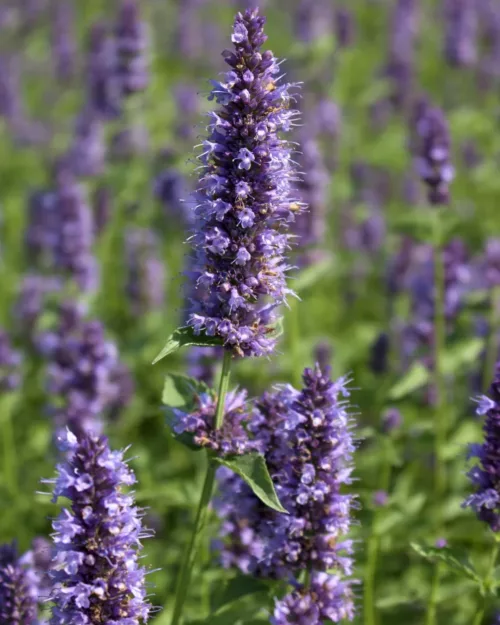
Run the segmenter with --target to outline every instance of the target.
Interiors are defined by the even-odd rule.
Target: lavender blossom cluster
[[[479,519],[488,524],[493,532],[500,532],[500,489],[499,485],[500,469],[500,459],[499,455],[500,443],[500,362],[496,368],[495,377],[490,387],[489,396],[484,395],[478,398],[477,414],[485,417],[483,428],[484,440],[483,444],[471,444],[469,448],[469,458],[476,458],[478,463],[469,471],[468,475],[476,491],[465,500],[464,507],[471,507],[476,513]]]
[[[227,394],[224,409],[224,422],[221,428],[215,430],[215,416],[217,404],[217,399],[211,393],[200,393],[195,397],[196,407],[187,412],[179,409],[172,409],[175,417],[173,429],[176,434],[189,433],[193,435],[193,442],[197,445],[215,451],[221,457],[234,454],[240,455],[253,450],[257,447],[250,439],[245,426],[248,416],[246,403],[247,397],[246,391],[232,391]]]
[[[101,433],[102,428],[102,416],[113,411],[117,406],[127,403],[121,396],[124,388],[120,381],[123,376],[123,365],[119,360],[116,346],[105,338],[104,329],[99,321],[85,321],[82,308],[71,302],[60,305],[57,328],[53,331],[42,333],[38,338],[38,347],[48,362],[47,371],[47,385],[53,401],[51,408],[57,433],[66,427],[79,436],[85,432]]]
[[[294,176],[289,145],[277,136],[280,130],[289,130],[298,112],[289,108],[291,101],[288,84],[278,84],[279,64],[271,51],[259,52],[266,39],[263,29],[265,19],[255,10],[236,15],[232,37],[234,52],[226,51],[223,58],[230,67],[222,82],[214,81],[210,99],[215,99],[222,108],[210,114],[209,137],[203,142],[202,173],[196,199],[196,228],[192,237],[195,254],[195,265],[190,279],[197,284],[189,311],[188,323],[196,333],[220,337],[226,348],[241,356],[259,356],[271,353],[276,341],[272,333],[276,317],[275,308],[284,301],[289,291],[286,286],[285,275],[288,267],[283,256],[291,241],[285,231],[301,206],[290,197],[290,183]]]
[[[354,502],[353,495],[342,493],[342,486],[351,483],[352,455],[354,448],[347,402],[346,378],[332,383],[327,372],[318,367],[304,371],[304,387],[300,392],[289,386],[280,387],[257,402],[249,427],[259,448],[264,454],[280,500],[289,515],[282,515],[265,508],[238,477],[223,469],[219,473],[220,495],[215,507],[223,522],[221,556],[224,566],[232,566],[259,576],[293,580],[296,589],[276,604],[273,623],[277,625],[292,623],[320,623],[327,618],[336,622],[346,618],[353,618],[354,610],[351,583],[344,579],[352,574],[352,541],[345,539],[350,527],[350,515]],[[312,585],[306,589],[298,581],[301,571],[310,571]]]
[[[79,439],[69,432],[59,442],[61,451],[67,452],[66,461],[58,466],[58,478],[47,482],[54,483],[53,502],[62,496],[71,502],[70,509],[64,508],[58,518],[53,521],[53,536],[56,552],[50,573],[53,582],[52,597],[53,604],[51,625],[137,625],[148,620],[150,608],[146,595],[145,580],[146,570],[139,565],[138,551],[141,539],[151,535],[142,528],[141,511],[135,506],[133,496],[122,491],[136,482],[135,476],[123,459],[123,452],[110,451],[106,438],[83,433]]]
[[[38,625],[37,615],[39,595],[38,578],[34,569],[28,565],[24,557],[19,556],[16,543],[0,546],[0,623],[7,625]]]

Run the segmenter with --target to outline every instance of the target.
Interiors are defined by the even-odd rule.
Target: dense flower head
[[[271,625],[321,625],[328,621],[336,623],[345,619],[352,620],[354,616],[354,604],[352,598],[352,590],[347,583],[338,576],[325,573],[317,573],[312,576],[309,588],[299,587],[287,595],[281,600],[277,601],[271,621]]]
[[[469,471],[468,475],[475,488],[475,493],[466,498],[464,507],[472,507],[480,520],[486,522],[493,532],[500,532],[500,363],[497,363],[494,379],[489,390],[489,396],[480,396],[477,400],[477,414],[485,417],[483,428],[484,440],[482,444],[471,444],[469,448],[469,457],[477,458],[477,464]]]
[[[428,188],[428,200],[432,205],[447,204],[449,200],[449,186],[454,177],[454,169],[451,163],[450,146],[450,136],[447,121],[441,109],[431,106],[425,99],[421,99],[415,104],[413,119],[413,130],[415,134],[415,146],[416,150],[415,161],[417,172]]]
[[[475,0],[445,0],[444,6],[445,14],[445,28],[444,55],[449,64],[456,67],[471,67],[476,61],[478,56],[477,43],[478,26],[477,19],[477,10]]]
[[[263,506],[238,477],[230,475],[224,470],[219,473],[220,494],[215,507],[223,520],[221,556],[223,564],[262,576],[297,579],[301,571],[308,570],[316,574],[328,572],[332,577],[318,577],[333,593],[333,587],[346,589],[337,598],[339,614],[352,614],[352,600],[348,582],[336,585],[334,572],[349,576],[352,571],[352,542],[345,537],[349,530],[354,497],[341,492],[342,485],[351,484],[353,441],[346,399],[349,395],[344,377],[332,383],[328,371],[317,367],[304,371],[304,387],[300,392],[289,386],[284,386],[264,395],[256,404],[248,428],[254,437],[253,442],[264,455],[279,498],[288,515],[277,513]],[[281,608],[286,611],[287,599]]]
[[[139,2],[135,0],[122,0],[114,33],[115,37],[118,79],[122,94],[126,96],[142,91],[147,87],[149,81],[147,52],[149,44],[149,38],[146,23],[142,22],[140,18]]]
[[[54,483],[53,502],[62,496],[70,500],[70,508],[64,508],[57,519],[53,521],[55,552],[50,573],[53,581],[52,600],[54,604],[50,624],[57,625],[135,625],[147,621],[150,609],[146,596],[144,567],[139,566],[138,551],[141,547],[140,539],[149,535],[141,526],[142,513],[135,505],[132,495],[123,491],[123,487],[129,487],[136,482],[135,476],[123,459],[123,452],[111,451],[106,438],[84,433],[79,439],[69,432],[59,440],[60,450],[68,453],[65,462],[58,465],[58,478],[46,481]]]
[[[37,625],[38,579],[34,569],[18,555],[16,543],[0,545],[0,624],[5,625]]]
[[[230,391],[226,396],[224,412],[224,421],[221,428],[215,430],[215,416],[217,404],[217,398],[208,392],[198,394],[195,399],[196,407],[188,412],[178,409],[173,409],[175,420],[172,428],[176,434],[189,433],[193,435],[193,442],[201,447],[205,447],[214,451],[221,456],[232,454],[242,454],[252,450],[255,446],[250,440],[244,423],[248,418],[248,413],[246,407],[246,391]]]
[[[68,427],[73,433],[78,434],[87,431],[100,432],[102,428],[101,418],[109,411],[113,411],[121,399],[122,389],[118,374],[123,365],[119,361],[117,348],[114,343],[106,339],[103,325],[98,320],[85,320],[83,310],[72,302],[66,302],[59,307],[57,326],[51,330],[41,333],[37,339],[39,349],[48,363],[47,367],[46,382],[52,403],[50,409],[54,419],[57,434],[63,427]]]
[[[165,268],[160,256],[159,242],[153,230],[136,228],[127,230],[125,234],[125,252],[126,282],[125,289],[133,316],[139,317],[151,310],[159,309],[163,306],[165,297]]]
[[[202,145],[202,172],[194,210],[196,228],[191,239],[195,252],[195,265],[190,276],[196,286],[189,312],[188,323],[195,332],[220,337],[226,348],[241,356],[258,356],[272,353],[276,340],[272,335],[276,307],[283,302],[290,291],[286,288],[285,274],[288,268],[283,255],[291,242],[285,231],[302,205],[290,198],[290,183],[293,173],[290,149],[287,143],[278,137],[278,131],[290,129],[297,113],[289,108],[291,101],[288,84],[278,84],[279,65],[271,51],[259,52],[266,39],[263,30],[264,19],[255,10],[236,15],[232,37],[235,51],[224,51],[224,57],[231,69],[221,81],[212,81],[214,86],[210,97],[221,105],[219,110],[210,114],[209,135]]]
[[[21,383],[21,372],[22,354],[13,348],[10,337],[4,329],[0,328],[0,393],[13,390],[19,387]]]

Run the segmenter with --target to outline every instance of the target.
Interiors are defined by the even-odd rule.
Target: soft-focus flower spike
[[[57,0],[54,5],[52,12],[52,54],[55,74],[59,81],[65,82],[71,79],[74,75],[76,67],[77,47],[76,33],[74,31],[74,24],[75,20],[74,9],[74,5],[68,0]]]
[[[53,605],[51,625],[136,625],[147,622],[151,607],[147,599],[145,581],[146,570],[139,565],[138,551],[141,547],[141,538],[149,536],[142,528],[142,512],[136,507],[132,496],[122,491],[135,483],[135,475],[123,460],[123,452],[111,451],[106,438],[84,433],[78,439],[69,433],[61,441],[61,450],[68,452],[65,463],[58,465],[59,476],[54,487],[55,500],[62,495],[71,501],[70,509],[64,508],[57,520],[53,521],[55,554],[50,573],[53,581],[52,599]]]
[[[22,380],[21,374],[22,354],[14,349],[9,336],[6,331],[0,328],[0,394],[17,389],[20,385]]]
[[[475,493],[467,497],[462,506],[467,507],[472,507],[480,520],[488,524],[493,532],[500,532],[500,395],[500,363],[497,363],[494,379],[490,387],[489,397],[483,396],[477,399],[478,406],[476,411],[478,415],[485,416],[483,428],[484,440],[482,444],[472,444],[469,448],[469,457],[475,457],[478,463],[469,471],[468,475],[475,488]]]
[[[254,10],[236,16],[232,38],[235,52],[226,51],[223,56],[231,69],[220,83],[215,81],[212,95],[222,106],[216,115],[226,123],[223,134],[214,126],[205,144],[200,184],[196,197],[196,229],[191,239],[195,249],[194,281],[196,285],[192,300],[188,322],[198,334],[202,332],[222,338],[226,348],[241,356],[258,356],[272,353],[276,340],[272,334],[272,326],[276,319],[276,307],[285,301],[287,292],[283,256],[289,245],[289,236],[285,233],[299,206],[290,194],[290,181],[294,175],[288,144],[277,136],[277,132],[287,126],[296,113],[288,108],[291,101],[288,84],[277,84],[278,64],[271,51],[259,52],[266,39],[263,31],[264,19]]]
[[[475,0],[445,0],[444,6],[445,14],[445,31],[444,54],[445,58],[450,65],[458,67],[469,67],[475,64],[478,56],[477,43],[477,37],[478,25],[476,4]]]
[[[416,103],[414,110],[412,124],[415,135],[416,168],[419,175],[428,188],[428,197],[429,203],[434,205],[445,204],[449,203],[449,186],[455,175],[454,167],[451,163],[450,146],[450,136],[447,121],[441,109],[432,106],[423,98]]]
[[[19,557],[15,543],[0,546],[0,624],[5,625],[38,625],[37,615],[39,594],[38,577],[34,569],[25,561]]]
[[[109,34],[107,26],[102,23],[97,23],[91,26],[89,37],[86,74],[87,74],[87,99],[89,107],[104,119],[113,119],[119,115],[121,108],[121,93],[116,71],[116,51],[114,43]]]
[[[140,317],[151,310],[158,310],[164,305],[165,295],[165,269],[159,250],[159,242],[152,230],[135,228],[127,230],[125,237],[126,291],[133,316]]]
[[[117,74],[122,94],[126,96],[145,90],[149,82],[147,50],[149,46],[149,35],[146,22],[141,22],[139,4],[136,0],[122,0],[114,33],[116,45],[117,63]]]

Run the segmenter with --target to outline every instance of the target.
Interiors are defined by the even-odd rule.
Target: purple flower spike
[[[463,504],[464,507],[472,507],[480,520],[488,524],[493,532],[500,531],[500,442],[500,363],[497,363],[495,377],[490,388],[489,397],[484,396],[478,399],[478,407],[476,411],[478,415],[485,415],[483,430],[484,434],[484,442],[480,444],[470,444],[468,457],[477,458],[478,462],[469,472],[468,476],[475,487],[476,492],[468,497]]]
[[[425,99],[421,99],[415,106],[413,122],[416,139],[416,167],[419,175],[428,188],[428,201],[434,205],[447,204],[449,200],[449,186],[454,177],[454,169],[450,161],[450,136],[447,122],[443,112],[439,108],[431,107]]]
[[[445,33],[444,54],[445,58],[451,66],[460,67],[469,67],[474,65],[478,57],[477,42],[477,32],[478,30],[476,0],[445,0]]]
[[[117,59],[117,72],[122,94],[126,96],[145,90],[149,82],[147,52],[149,45],[149,37],[146,24],[140,20],[139,3],[134,0],[123,0],[119,12],[118,19],[115,29],[115,35]]]
[[[56,555],[53,560],[50,574],[53,581],[52,600],[54,604],[50,625],[137,625],[148,620],[150,606],[146,597],[145,580],[146,570],[139,565],[138,551],[141,547],[140,539],[150,536],[141,526],[142,512],[135,506],[133,496],[122,491],[136,482],[135,476],[123,459],[123,452],[110,451],[106,437],[85,434],[78,439],[68,431],[59,442],[60,450],[68,452],[66,461],[58,466],[58,478],[54,481],[53,502],[62,496],[70,500],[70,508],[64,508],[53,524]]]
[[[74,26],[75,17],[73,4],[67,0],[58,0],[53,9],[52,22],[52,52],[55,74],[59,80],[65,82],[69,80],[74,76],[76,63],[77,51],[77,41]]]
[[[192,273],[195,286],[188,322],[197,334],[204,333],[221,338],[226,348],[241,356],[260,356],[272,353],[276,342],[272,335],[272,327],[276,320],[275,310],[291,291],[287,289],[285,275],[288,268],[283,256],[291,241],[286,229],[302,205],[290,198],[290,181],[294,176],[289,145],[276,134],[290,128],[298,113],[290,108],[289,84],[278,84],[279,65],[271,51],[259,52],[266,39],[263,30],[265,19],[255,10],[236,15],[232,38],[235,52],[227,51],[223,55],[231,69],[220,82],[215,80],[210,99],[215,99],[222,107],[210,115],[209,136],[202,144],[200,159],[203,165],[199,189],[196,197],[195,220],[196,227],[192,239],[195,251],[195,266]]]
[[[0,623],[7,625],[37,625],[38,580],[35,571],[24,562],[23,558],[19,558],[16,545],[12,544],[0,546]]]
[[[5,331],[0,328],[0,393],[14,390],[20,386],[21,382],[21,368],[22,358],[21,353],[13,349],[9,335]]]
[[[121,108],[121,98],[120,87],[116,74],[116,52],[114,44],[108,32],[106,25],[102,23],[96,23],[91,27],[89,36],[87,66],[86,70],[87,76],[87,98],[89,107],[104,119],[113,119],[119,115]]]

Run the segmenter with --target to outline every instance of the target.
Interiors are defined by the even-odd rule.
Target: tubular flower
[[[464,507],[472,507],[480,520],[486,522],[493,532],[500,532],[500,489],[499,485],[500,467],[500,461],[498,453],[500,446],[500,363],[497,363],[495,377],[490,387],[489,397],[483,396],[478,398],[477,414],[485,417],[483,429],[485,441],[481,444],[470,444],[468,457],[477,458],[478,462],[469,472],[468,476],[476,488],[476,492],[468,497],[463,504]]]
[[[259,52],[266,38],[263,32],[264,19],[254,10],[236,16],[232,37],[234,52],[226,51],[223,56],[231,69],[221,82],[214,81],[210,99],[215,99],[222,107],[210,114],[209,135],[203,143],[201,180],[196,197],[195,219],[196,227],[192,237],[195,253],[194,267],[191,276],[195,284],[188,322],[195,332],[220,337],[226,348],[241,356],[260,356],[272,353],[276,340],[273,336],[274,309],[283,302],[290,291],[286,286],[285,275],[288,269],[283,254],[289,246],[288,224],[302,205],[290,197],[290,183],[293,177],[290,147],[276,134],[281,130],[289,130],[298,112],[289,109],[291,101],[288,84],[278,84],[279,65],[271,51]]]
[[[147,621],[150,609],[145,590],[145,569],[138,564],[138,550],[141,546],[140,539],[149,535],[141,528],[141,513],[134,503],[133,497],[123,492],[121,487],[135,484],[135,476],[123,459],[123,452],[110,451],[106,438],[84,434],[78,439],[69,432],[59,440],[61,451],[68,452],[66,461],[58,466],[57,480],[47,480],[54,483],[53,502],[61,496],[70,499],[71,507],[63,509],[59,517],[53,522],[55,553],[50,573],[53,581],[52,599],[54,606],[50,625],[136,625]]]
[[[332,383],[327,372],[317,367],[304,371],[304,387],[300,392],[289,386],[281,387],[258,401],[248,427],[254,436],[253,442],[264,455],[280,501],[289,514],[283,515],[265,508],[238,479],[221,470],[219,476],[221,493],[215,505],[222,520],[222,560],[225,566],[236,566],[245,572],[251,572],[260,576],[297,580],[301,571],[309,569],[318,585],[318,597],[323,594],[325,608],[315,605],[300,618],[300,612],[290,613],[289,620],[283,620],[291,606],[301,604],[301,597],[307,602],[308,593],[296,581],[296,591],[277,604],[275,623],[318,623],[327,618],[336,621],[353,615],[351,581],[340,581],[339,576],[349,576],[352,571],[352,542],[344,538],[349,530],[353,495],[341,493],[342,486],[351,482],[353,442],[349,415],[345,399],[348,395],[343,378]]]
[[[12,544],[0,546],[0,623],[7,625],[37,625],[38,580],[35,571],[25,562],[23,558],[19,558],[16,545]]]

